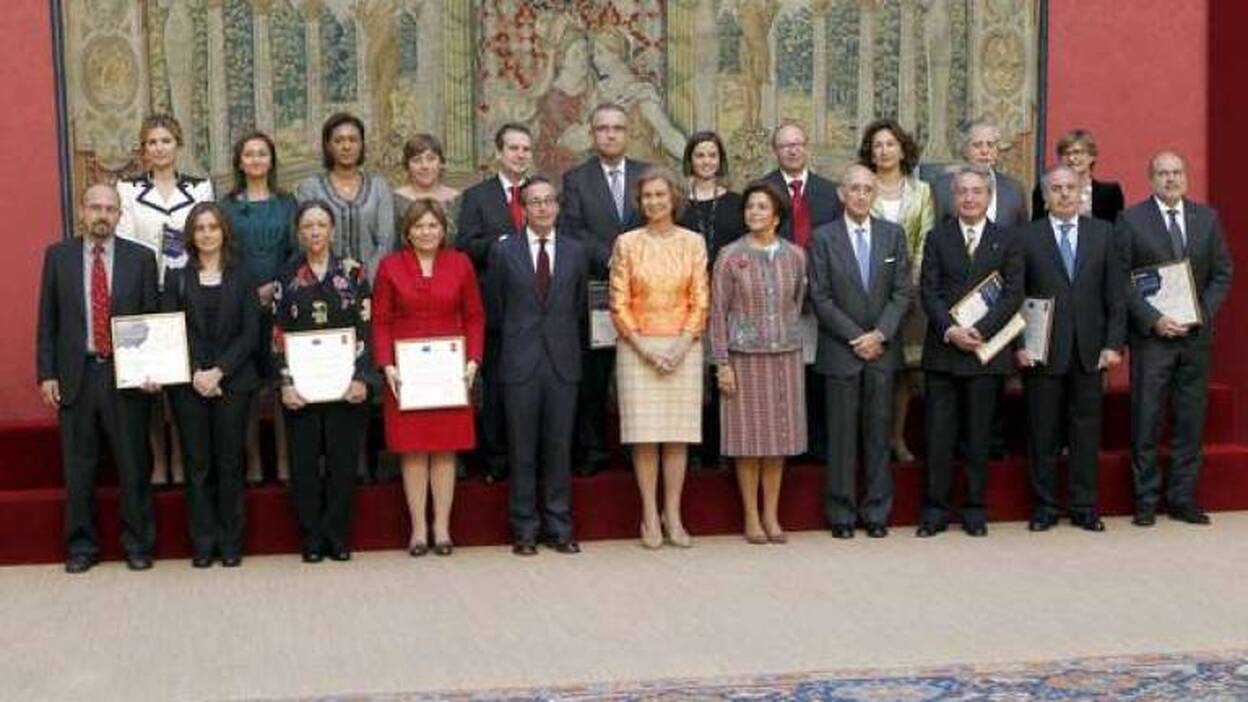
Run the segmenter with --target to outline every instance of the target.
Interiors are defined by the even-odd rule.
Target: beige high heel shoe
[[[669,526],[666,519],[662,517],[661,524],[664,537],[666,543],[679,548],[691,548],[693,544],[691,537],[683,528],[678,532],[673,531]]]
[[[663,544],[663,539],[661,534],[647,529],[645,522],[643,521],[640,526],[640,542],[642,546],[647,549],[653,550],[661,548]]]

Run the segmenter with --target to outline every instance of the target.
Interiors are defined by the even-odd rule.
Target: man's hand
[[[296,390],[293,385],[287,385],[282,387],[281,392],[281,399],[284,406],[293,411],[296,411],[303,408],[307,403]]]
[[[347,402],[353,404],[358,404],[364,401],[367,397],[367,387],[362,381],[356,380],[352,380],[344,397]]]
[[[1186,335],[1188,330],[1184,325],[1180,324],[1172,318],[1162,314],[1155,323],[1153,328],[1155,335],[1165,338],[1171,338],[1180,337]]]
[[[162,386],[148,378],[144,382],[139,389],[143,392],[149,394],[157,394],[162,390]]]
[[[883,354],[885,337],[877,329],[863,334],[849,342],[854,353],[861,359],[869,362],[874,360]]]
[[[59,385],[59,381],[55,379],[49,379],[40,382],[40,395],[45,405],[55,410],[59,409],[61,398]]]
[[[969,352],[973,351],[984,343],[978,330],[973,327],[967,327],[953,326],[948,329],[947,334],[948,342],[952,344],[960,350]]]
[[[209,369],[197,371],[193,374],[192,380],[192,384],[195,390],[203,397],[208,398],[221,396],[220,382],[223,377],[223,373],[217,366]]]
[[[1020,349],[1015,354],[1016,365],[1021,368],[1029,368],[1033,367],[1037,364],[1028,351],[1024,349]]]
[[[1107,348],[1101,350],[1098,361],[1098,369],[1103,370],[1109,370],[1121,364],[1122,360],[1122,356],[1117,350]]]

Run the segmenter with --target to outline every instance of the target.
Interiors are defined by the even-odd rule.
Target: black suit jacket
[[[803,190],[810,212],[812,238],[815,230],[838,219],[843,213],[843,207],[837,192],[837,183],[812,172],[808,170],[810,182],[803,185]],[[776,169],[766,175],[764,179],[775,184],[783,195],[785,203],[790,209],[790,215],[782,222],[778,233],[783,237],[793,241],[791,206],[792,207],[791,197],[783,175],[780,170]]]
[[[487,269],[487,314],[499,322],[502,340],[499,377],[504,384],[523,383],[532,376],[543,354],[549,359],[559,377],[567,383],[580,382],[583,345],[581,330],[587,310],[587,283],[590,273],[590,259],[586,247],[556,230],[551,284],[545,302],[539,299],[536,286],[535,264],[525,235],[509,236],[492,249]]]
[[[586,248],[593,263],[594,278],[605,279],[615,239],[621,233],[642,226],[645,222],[635,206],[638,179],[651,164],[631,159],[625,159],[624,218],[618,217],[608,182],[599,158],[595,156],[564,174],[562,190],[562,207],[557,231],[581,242]]]
[[[879,330],[887,340],[884,354],[872,363],[885,368],[898,368],[902,362],[902,344],[896,343],[898,330],[910,304],[911,290],[905,233],[898,225],[873,217],[870,222],[870,286],[864,290],[844,218],[840,217],[813,232],[808,266],[811,305],[819,321],[819,339],[815,367],[816,372],[847,377],[860,371],[866,363],[852,352],[849,341],[873,329]]]
[[[1184,341],[1207,344],[1211,341],[1212,322],[1229,289],[1232,275],[1232,261],[1225,242],[1216,210],[1184,198],[1183,204],[1186,239],[1186,256],[1191,267],[1196,293],[1199,297],[1204,324],[1199,330],[1189,333]],[[1125,248],[1125,256],[1130,270],[1175,261],[1165,221],[1155,199],[1151,197],[1123,211],[1116,228],[1119,243]],[[1134,285],[1129,285],[1127,296],[1131,342],[1135,343],[1153,337],[1153,326],[1160,315],[1136,290]]]
[[[975,326],[985,341],[1000,330],[1017,311],[1022,301],[1024,280],[1023,261],[1014,232],[990,222],[986,223],[972,259],[968,257],[964,236],[956,219],[946,219],[935,226],[926,238],[920,278],[921,302],[929,320],[923,350],[923,370],[951,373],[958,375],[1009,374],[1014,367],[1009,352],[999,353],[986,364],[981,365],[974,353],[963,351],[944,341],[944,333],[955,324],[949,310],[994,270],[1003,277],[1003,289],[997,302]]]
[[[1096,373],[1100,350],[1110,348],[1121,351],[1125,343],[1125,299],[1126,265],[1114,240],[1111,226],[1096,218],[1078,217],[1074,280],[1067,278],[1053,226],[1048,218],[1031,223],[1016,231],[1023,254],[1025,275],[1025,296],[1054,299],[1047,363],[1033,367],[1027,372],[1048,375],[1064,375],[1074,366],[1087,373]]]
[[[192,371],[218,367],[223,373],[221,387],[232,392],[248,392],[259,386],[259,377],[254,361],[254,353],[259,340],[259,302],[256,296],[256,283],[241,265],[234,265],[223,271],[220,292],[220,306],[216,325],[210,327],[203,308],[204,292],[196,270],[189,268],[167,270],[161,304],[163,311],[185,311]]]
[[[486,265],[491,247],[502,237],[517,234],[510,213],[508,199],[499,176],[495,175],[466,189],[462,194],[457,222],[457,248],[467,253],[473,262],[479,277]]]
[[[77,237],[52,244],[46,249],[41,282],[36,350],[37,378],[39,382],[51,379],[59,380],[62,406],[71,406],[79,395],[87,350],[84,285],[83,239]],[[142,245],[115,237],[110,297],[112,317],[156,312],[158,308],[156,261],[152,252]]]
[[[1093,218],[1113,224],[1124,207],[1124,197],[1122,189],[1117,182],[1107,182],[1092,179],[1092,207],[1091,214]],[[1033,221],[1047,218],[1048,214],[1047,207],[1044,201],[1042,189],[1042,183],[1038,183],[1033,190],[1032,201],[1032,213]]]

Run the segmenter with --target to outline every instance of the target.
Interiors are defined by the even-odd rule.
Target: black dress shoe
[[[223,556],[221,560],[221,566],[228,568],[232,568],[240,566],[242,561],[242,557],[238,555],[230,555],[226,556]]]
[[[150,556],[142,555],[130,555],[126,557],[126,564],[128,569],[134,571],[141,571],[153,568],[153,561]]]
[[[916,537],[923,538],[929,538],[946,531],[947,525],[943,524],[927,523],[921,523],[916,531]]]
[[[973,523],[964,523],[962,528],[967,535],[973,537],[986,537],[988,532],[985,523],[971,522]]]
[[[449,541],[445,542],[435,542],[433,549],[434,554],[440,556],[450,556],[453,552],[453,543]]]
[[[888,534],[888,529],[884,524],[871,522],[866,524],[866,533],[869,538],[885,538]]]
[[[214,559],[210,556],[194,556],[191,562],[193,568],[202,569],[211,567]]]
[[[1150,509],[1137,510],[1132,520],[1132,524],[1138,527],[1150,527],[1154,526],[1156,520],[1154,511]]]
[[[514,555],[527,557],[537,555],[538,551],[536,544],[532,542],[518,542],[513,545],[512,551]]]
[[[1070,520],[1071,525],[1087,531],[1096,532],[1101,532],[1105,531],[1105,525],[1102,519],[1095,515],[1072,515]]]
[[[1188,505],[1169,510],[1169,514],[1171,519],[1195,525],[1207,525],[1211,524],[1211,520],[1207,513],[1193,505]]]
[[[831,533],[834,538],[841,539],[850,539],[854,537],[854,528],[852,525],[836,524],[831,527]]]
[[[1057,522],[1057,518],[1047,515],[1036,515],[1031,518],[1028,523],[1028,530],[1034,532],[1041,532],[1046,531],[1055,526]]]
[[[319,549],[315,550],[305,550],[302,553],[301,558],[303,563],[319,563],[323,560],[323,556]]]
[[[549,547],[561,554],[577,554],[581,552],[581,548],[577,542],[572,540],[566,541],[559,541],[549,544]]]
[[[68,557],[65,563],[65,572],[72,574],[77,574],[86,572],[98,563],[98,558],[92,555],[78,554],[80,555],[72,555]]]
[[[352,554],[348,548],[344,547],[331,547],[326,554],[332,561],[342,562],[351,560]]]

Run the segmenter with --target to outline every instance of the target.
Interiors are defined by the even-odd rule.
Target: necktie
[[[90,280],[92,327],[92,340],[96,354],[109,357],[112,353],[112,343],[110,329],[111,306],[107,275],[104,265],[102,245],[97,243],[92,246],[92,266]]]
[[[855,229],[856,241],[856,255],[858,267],[864,290],[869,288],[870,262],[870,247],[865,228],[859,227]]]
[[[513,229],[520,230],[523,224],[524,218],[524,213],[520,195],[520,187],[513,184],[510,188],[510,201],[509,206],[510,214],[513,225]]]
[[[1066,272],[1068,279],[1073,280],[1073,276],[1075,260],[1075,253],[1070,240],[1070,233],[1074,226],[1072,223],[1064,222],[1059,225],[1060,233],[1060,250],[1061,256]]]
[[[973,257],[977,244],[977,237],[973,228],[967,228],[965,233],[966,241],[966,250],[969,257]]]
[[[550,258],[546,246],[548,239],[545,237],[538,237],[539,249],[536,266],[536,281],[537,291],[540,301],[546,303],[552,276]]]
[[[621,170],[617,168],[609,171],[610,179],[610,188],[617,214],[617,219],[622,222],[624,218],[624,193],[623,180]]]
[[[792,229],[795,243],[804,248],[808,247],[811,231],[810,215],[808,205],[803,193],[803,180],[794,178],[789,184],[791,199],[793,223]]]
[[[1173,250],[1176,258],[1183,258],[1185,251],[1185,241],[1182,229],[1179,224],[1177,217],[1178,212],[1176,208],[1171,208],[1167,210],[1169,220],[1168,229]]]

